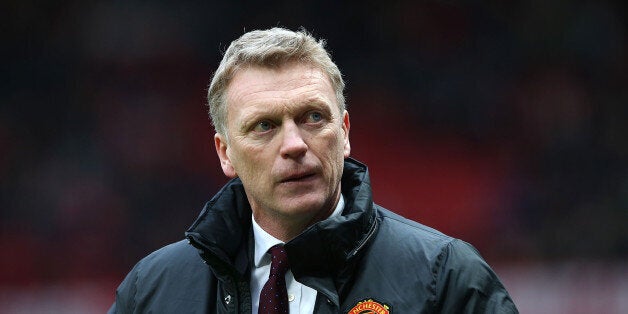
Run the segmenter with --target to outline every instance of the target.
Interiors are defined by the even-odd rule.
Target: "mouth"
[[[314,178],[315,177],[315,173],[299,173],[301,174],[296,174],[288,176],[280,181],[280,183],[284,183],[299,182],[307,181]]]

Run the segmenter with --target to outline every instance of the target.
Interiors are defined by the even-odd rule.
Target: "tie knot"
[[[285,276],[286,273],[289,267],[287,255],[283,245],[275,245],[269,249],[271,256],[271,267],[270,274],[273,275]]]

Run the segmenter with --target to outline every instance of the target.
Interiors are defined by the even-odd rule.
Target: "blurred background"
[[[359,1],[351,2],[325,1],[12,1],[3,1],[0,100],[0,313],[103,313],[113,301],[115,288],[139,259],[163,245],[180,240],[205,203],[226,182],[213,149],[212,132],[205,105],[206,88],[227,44],[248,30],[278,26],[296,29],[301,26],[328,41],[328,47],[348,82],[347,98],[351,121],[352,156],[370,165],[375,201],[396,212],[472,243],[498,272],[522,313],[628,313],[628,77],[626,4],[622,1]]]

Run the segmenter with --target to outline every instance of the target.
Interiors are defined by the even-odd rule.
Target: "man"
[[[279,28],[249,32],[230,44],[210,84],[208,95],[211,118],[216,129],[215,146],[224,174],[233,179],[216,194],[186,233],[187,240],[171,244],[149,255],[136,265],[117,290],[116,300],[109,312],[220,313],[410,313],[517,313],[514,304],[495,274],[470,245],[415,222],[405,219],[373,203],[367,167],[350,157],[350,122],[343,95],[344,83],[339,71],[324,48],[324,42],[316,40],[304,31],[294,32]]]

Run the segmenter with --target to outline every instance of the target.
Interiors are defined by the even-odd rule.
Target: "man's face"
[[[350,149],[348,134],[350,125],[347,111],[340,112],[331,82],[324,72],[308,64],[290,63],[278,69],[251,67],[243,69],[236,73],[227,90],[227,115],[228,141],[220,134],[215,135],[215,143],[224,173],[229,177],[239,177],[243,183],[256,220],[261,226],[280,222],[300,224],[306,226],[326,217],[333,209],[340,195],[340,187],[344,158],[349,157]]]

